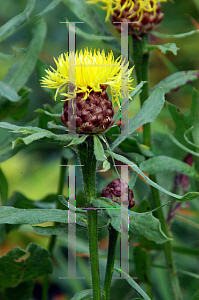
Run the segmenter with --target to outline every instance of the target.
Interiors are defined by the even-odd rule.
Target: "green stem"
[[[143,34],[141,41],[134,37],[133,38],[133,54],[138,85],[142,81],[147,81],[147,84],[144,85],[140,96],[141,107],[148,98],[148,68],[149,54],[146,50],[146,47],[149,41],[148,34]],[[181,300],[183,299],[175,266],[173,257],[173,253],[172,244],[170,240],[164,244],[164,251],[167,263],[168,272],[171,282],[171,287],[173,294],[175,300]],[[145,145],[151,148],[151,137],[150,124],[148,123],[143,125],[143,137]],[[158,217],[163,231],[168,237],[169,235],[168,229],[167,227],[162,208],[157,210]],[[161,207],[161,202],[158,190],[153,187],[151,187],[155,205],[155,207]],[[156,178],[154,174],[153,176],[149,177],[156,183]]]
[[[61,165],[65,165],[60,167],[60,171],[58,187],[58,195],[61,195],[63,190],[64,184],[65,175],[67,162],[67,159],[66,159],[61,156]],[[44,277],[42,293],[42,300],[47,300],[48,298],[49,279],[49,274]],[[53,235],[52,234],[49,241],[48,250],[52,257],[53,250],[55,246],[57,236]],[[57,203],[57,208],[63,209],[61,208],[63,208],[61,203],[58,200]]]
[[[110,290],[112,278],[113,271],[115,258],[116,247],[118,235],[118,233],[110,224],[109,231],[109,238],[108,253],[106,271],[104,286],[104,289],[103,300],[109,300],[110,296]]]
[[[179,300],[183,299],[177,274],[177,272],[174,261],[173,256],[173,250],[172,243],[173,242],[169,241],[163,244],[166,259],[167,263],[168,271],[170,279],[172,292],[175,300]],[[157,214],[161,224],[161,227],[164,233],[168,236],[169,236],[169,232],[166,223],[164,215],[162,209],[157,209]],[[156,208],[161,206],[161,202],[158,190],[152,187],[152,191],[155,204]],[[151,178],[153,181],[157,181],[154,175],[152,175]]]
[[[98,237],[97,214],[97,210],[93,209],[92,206],[92,200],[95,199],[95,187],[96,165],[96,159],[94,153],[94,141],[93,136],[89,136],[85,142],[77,147],[78,153],[82,167],[82,171],[84,184],[86,206],[91,208],[87,210],[88,230],[88,236],[90,257],[91,269],[92,284],[93,290],[93,300],[100,300],[101,298],[100,274],[99,269],[98,243]]]

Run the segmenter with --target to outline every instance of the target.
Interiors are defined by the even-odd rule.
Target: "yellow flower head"
[[[134,80],[129,78],[134,68],[128,69],[128,65],[120,57],[115,60],[112,51],[106,56],[104,50],[92,51],[87,48],[83,51],[66,53],[60,55],[58,59],[54,59],[57,66],[56,70],[53,68],[46,70],[47,75],[41,81],[42,86],[56,90],[55,101],[58,93],[70,99],[75,96],[70,94],[67,90],[70,83],[74,88],[75,94],[80,93],[85,93],[84,100],[86,99],[91,91],[98,92],[102,91],[100,85],[107,85],[111,94],[113,103],[115,100],[119,106],[120,104],[119,98],[121,97],[121,84],[125,97],[127,97],[129,91],[133,90],[133,87],[128,87],[128,83],[130,83]]]
[[[93,4],[91,3],[98,4],[99,2],[105,5],[103,6],[99,6],[103,9],[107,10],[106,22],[109,19],[110,15],[113,15],[114,11],[120,8],[121,14],[123,10],[128,9],[129,11],[133,10],[135,5],[138,4],[139,6],[138,10],[135,10],[137,11],[128,17],[130,18],[135,14],[137,14],[140,22],[141,20],[144,12],[154,12],[154,14],[156,13],[156,9],[158,1],[159,2],[167,2],[167,0],[125,0],[127,1],[119,0],[87,0],[86,3]]]

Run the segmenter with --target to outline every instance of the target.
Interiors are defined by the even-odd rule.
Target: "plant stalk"
[[[115,258],[116,247],[118,235],[118,233],[110,224],[109,231],[109,238],[108,253],[106,270],[104,286],[103,300],[109,300],[110,296],[110,290],[112,278],[113,271]]]
[[[144,34],[141,41],[134,37],[133,38],[133,56],[135,65],[135,69],[137,78],[138,85],[142,81],[147,81],[147,84],[144,84],[142,91],[140,95],[140,102],[142,106],[147,99],[149,94],[148,89],[148,70],[149,54],[147,50],[146,52],[146,47],[149,42],[148,34]],[[171,287],[173,294],[174,300],[181,300],[183,299],[178,278],[174,262],[173,255],[172,243],[173,242],[169,241],[163,244],[166,259],[169,276],[171,283]],[[150,148],[151,148],[151,135],[150,124],[148,123],[143,125],[143,134],[144,144]],[[169,237],[169,230],[168,230],[162,208],[160,208],[157,212],[158,217],[163,231]],[[161,200],[159,195],[159,191],[153,187],[151,187],[155,205],[155,207],[161,207]],[[156,183],[156,176],[154,175],[149,177]]]
[[[87,139],[83,144],[77,146],[78,153],[80,160],[82,170],[84,186],[86,204],[86,208],[91,208],[87,210],[88,232],[89,249],[90,255],[91,272],[93,293],[93,300],[101,300],[101,295],[100,276],[99,267],[98,244],[98,237],[97,214],[97,210],[92,207],[92,200],[95,199],[95,187],[96,165],[96,159],[94,153],[94,141],[93,136],[89,135]]]

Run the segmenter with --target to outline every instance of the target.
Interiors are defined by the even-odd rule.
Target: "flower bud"
[[[127,205],[129,204],[129,209],[131,209],[135,204],[135,202],[133,192],[132,190],[128,188],[128,184],[126,182],[119,178],[118,178],[109,183],[107,187],[102,190],[101,197],[103,197],[110,198],[112,201],[117,203],[120,204]]]

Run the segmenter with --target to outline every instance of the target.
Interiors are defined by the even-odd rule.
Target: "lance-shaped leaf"
[[[27,145],[33,142],[33,141],[40,140],[40,139],[48,141],[57,143],[61,145],[66,145],[67,142],[74,139],[74,137],[67,134],[60,135],[56,134],[53,133],[45,129],[44,129],[37,127],[30,127],[32,126],[23,127],[12,124],[5,122],[0,122],[0,126],[1,128],[5,128],[11,130],[15,133],[31,134],[29,136],[24,138],[21,137],[17,138],[13,143],[12,141],[12,146],[13,148],[17,145],[21,143],[25,143]]]
[[[161,227],[159,220],[154,217],[151,212],[143,213],[137,213],[129,210],[129,220],[126,216],[128,215],[128,210],[123,205],[122,210],[120,205],[112,201],[108,198],[100,198],[92,201],[93,206],[96,207],[103,208],[102,213],[109,217],[111,221],[111,225],[113,226],[116,231],[121,232],[121,219],[122,221],[122,225],[125,231],[128,231],[128,225],[129,227],[129,233],[131,236],[135,236],[139,238],[143,237],[149,240],[153,241],[157,243],[164,243],[170,239],[162,232]]]
[[[33,38],[29,46],[28,50],[24,55],[21,60],[16,63],[10,68],[3,81],[8,84],[16,91],[17,91],[25,84],[32,72],[36,63],[37,59],[37,57],[41,49],[43,41],[45,36],[46,30],[46,25],[44,20],[40,20],[35,26],[34,31]]]
[[[123,276],[129,284],[136,290],[139,295],[143,297],[144,300],[151,300],[148,296],[142,289],[128,274],[122,270],[118,269],[113,269],[120,274],[122,274],[122,278]]]
[[[167,127],[167,132],[169,137],[175,145],[176,145],[183,150],[193,155],[194,156],[199,157],[199,153],[198,153],[194,151],[193,151],[187,147],[185,146],[174,137],[168,129]]]
[[[127,98],[121,106],[121,111],[119,108],[114,115],[115,124],[120,118],[120,114],[126,111],[126,110],[132,101],[142,92],[142,89],[143,85],[147,82],[141,81],[143,82],[140,82],[132,92],[131,91],[130,97]]]
[[[50,11],[51,10],[52,10],[62,1],[60,0],[54,0],[49,4],[48,4],[42,12],[37,15],[38,16],[42,15]]]
[[[79,138],[80,137],[73,137],[72,141],[68,146],[81,144],[82,143],[85,141],[88,136],[89,135],[84,135]]]
[[[87,299],[88,297],[90,298],[93,294],[93,290],[89,289],[88,290],[84,290],[77,293],[70,299],[73,300],[80,300]]]
[[[16,102],[20,100],[20,98],[14,89],[9,85],[1,81],[0,82],[0,95],[4,97],[13,102]]]
[[[199,180],[199,173],[191,166],[177,159],[171,157],[163,156],[156,156],[158,157],[154,157],[142,162],[140,165],[140,170],[145,171],[148,175],[155,174],[165,171],[171,171],[180,173],[188,176],[197,180]]]
[[[0,42],[1,42],[13,33],[20,24],[25,21],[32,10],[34,8],[35,0],[28,0],[27,4],[24,11],[16,16],[14,17],[6,23],[0,27]]]
[[[168,44],[158,45],[149,45],[145,48],[149,51],[152,50],[160,50],[162,53],[167,54],[167,52],[171,52],[175,55],[177,55],[177,51],[181,49],[177,47],[175,43],[166,43]]]
[[[197,192],[190,192],[182,196],[172,193],[168,191],[154,182],[145,175],[136,164],[132,162],[123,156],[116,154],[110,151],[106,151],[104,152],[110,155],[114,158],[128,165],[130,165],[132,169],[144,178],[147,183],[154,187],[162,192],[163,192],[180,201],[190,201],[198,197],[199,195],[199,193]]]
[[[25,251],[17,247],[11,250],[5,255],[0,258],[0,279],[1,277],[0,285],[0,289],[8,287],[14,286],[22,282],[28,281],[34,278],[47,274],[52,273],[52,262],[50,258],[50,254],[47,250],[42,248],[35,243],[31,243]]]
[[[168,38],[182,38],[195,34],[195,33],[199,33],[199,30],[194,30],[186,33],[176,34],[174,34],[174,35],[162,33],[156,31],[152,31],[152,34],[159,37]]]
[[[96,159],[100,161],[104,161],[106,159],[106,155],[105,157],[103,146],[100,140],[97,135],[94,135],[94,152]]]
[[[68,210],[52,209],[36,209],[38,208],[30,209],[20,209],[12,207],[7,206],[3,206],[1,207],[0,208],[0,224],[27,224],[34,225],[38,224],[52,221],[62,223],[68,223]],[[80,212],[76,213],[76,222],[78,223],[82,223],[86,226],[86,222],[85,215],[81,213],[83,212]],[[71,212],[69,213],[75,213],[73,212],[69,211]]]
[[[1,203],[5,203],[7,199],[8,193],[8,183],[6,178],[2,170],[1,169],[0,167],[0,195]]]
[[[123,130],[123,131],[113,143],[111,146],[111,151],[123,141],[139,127],[146,123],[153,122],[162,109],[165,100],[164,96],[164,92],[163,89],[159,88],[154,90],[154,91],[150,96],[144,103],[140,111],[134,116],[129,120],[129,127],[127,123]]]
[[[171,75],[170,75],[161,81],[156,85],[153,87],[151,91],[152,91],[158,88],[163,88],[165,94],[169,93],[170,92],[178,90],[180,87],[191,82],[192,81],[197,80],[199,76],[199,72],[198,70],[194,70],[192,71],[183,71],[177,72]]]

